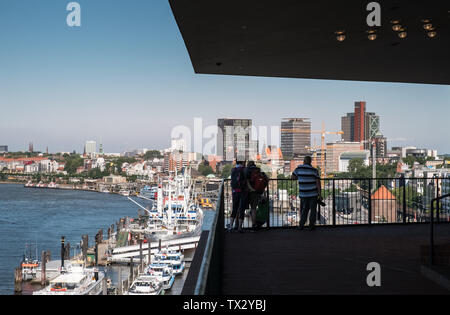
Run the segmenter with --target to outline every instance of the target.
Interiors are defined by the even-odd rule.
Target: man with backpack
[[[257,167],[253,161],[248,162],[247,175],[248,199],[251,211],[252,227],[254,229],[259,228],[258,223],[256,219],[257,208],[261,200],[261,197],[265,191],[267,187],[268,183],[268,179],[265,173],[261,171],[261,169]]]
[[[236,221],[239,232],[243,233],[242,227],[245,216],[245,211],[247,204],[248,189],[246,180],[247,174],[244,161],[237,161],[236,166],[232,169],[231,174],[232,201],[232,210],[230,223],[228,226],[228,231],[231,231],[235,222]]]

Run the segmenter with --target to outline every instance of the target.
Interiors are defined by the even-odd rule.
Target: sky
[[[138,148],[162,149],[170,146],[171,132],[175,126],[185,125],[193,129],[195,116],[203,119],[203,127],[217,124],[217,118],[251,118],[256,126],[279,126],[283,117],[311,117],[312,129],[320,129],[323,121],[328,131],[340,131],[341,116],[353,111],[355,101],[367,101],[367,110],[381,116],[381,131],[389,140],[388,147],[413,145],[422,148],[437,149],[439,153],[450,153],[448,125],[450,114],[450,86],[434,85],[271,78],[206,75],[195,74],[182,38],[167,0],[78,0],[81,7],[81,27],[70,28],[66,23],[68,0],[0,0],[0,145],[8,145],[10,151],[28,150],[28,142],[33,142],[35,150],[55,152],[82,152],[86,140],[101,141],[106,152],[121,152]],[[338,139],[331,136],[326,139],[330,141]]]

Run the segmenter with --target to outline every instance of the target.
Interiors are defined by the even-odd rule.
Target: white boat
[[[119,193],[120,195],[127,196],[127,197],[130,196],[130,191],[128,190],[120,190]]]
[[[182,274],[185,268],[185,265],[184,256],[181,252],[175,251],[171,251],[166,249],[162,249],[162,250],[154,255],[154,262],[156,263],[168,265],[172,269],[175,276],[178,275]]]
[[[140,275],[135,279],[130,288],[127,295],[160,295],[163,291],[163,284],[160,279],[160,278],[156,276]]]
[[[153,241],[174,239],[181,237],[195,236],[200,235],[203,221],[203,211],[195,205],[192,190],[192,182],[190,176],[186,170],[183,175],[177,175],[173,178],[164,181],[158,186],[157,199],[153,201],[151,209],[147,208],[130,198],[128,198],[142,209],[146,211],[148,219],[145,226],[134,224],[129,227],[131,232],[144,233]],[[147,198],[140,196],[144,199],[148,199]]]
[[[35,185],[32,181],[28,181],[24,186],[24,187],[28,187],[33,188],[35,187]]]
[[[110,193],[109,189],[108,189],[105,187],[100,187],[99,191],[102,193]]]
[[[48,286],[41,290],[33,292],[33,295],[102,295],[105,288],[103,289],[105,274],[97,269],[93,268],[86,268],[83,262],[79,261],[72,261],[69,270],[63,269],[60,275],[50,281]]]
[[[175,278],[172,268],[165,264],[155,263],[151,263],[145,270],[145,274],[147,275],[156,277],[158,280],[162,282],[163,289],[165,290],[169,290],[172,288]]]
[[[58,188],[58,184],[57,186],[54,182],[50,182],[52,183],[49,183],[47,188],[54,189]]]
[[[36,260],[31,260],[27,259],[23,261],[21,265],[22,269],[22,277],[24,281],[29,281],[37,278],[37,269],[39,266],[39,262]]]

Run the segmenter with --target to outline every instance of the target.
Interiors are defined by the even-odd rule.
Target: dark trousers
[[[300,227],[303,228],[306,222],[308,217],[308,213],[310,213],[309,220],[309,225],[312,229],[315,225],[317,214],[317,196],[315,197],[301,198],[301,214]]]
[[[245,217],[245,210],[247,207],[248,200],[247,199],[248,195],[247,192],[233,192],[232,195],[232,201],[233,205],[232,209],[231,218],[236,218],[237,215],[242,221]]]

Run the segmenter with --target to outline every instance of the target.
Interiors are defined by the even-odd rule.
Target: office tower
[[[372,112],[367,112],[365,116],[365,140],[369,140],[375,138],[375,137],[380,135],[380,117],[374,113]]]
[[[354,113],[347,113],[347,115],[341,118],[341,129],[344,133],[342,136],[342,140],[345,141],[353,142],[354,140]]]
[[[365,140],[365,134],[366,128],[365,130],[366,106],[366,102],[355,102],[354,123],[354,141],[356,142],[360,142]]]
[[[94,141],[86,141],[85,145],[85,149],[84,151],[86,155],[96,154],[96,142]]]
[[[251,136],[252,120],[248,119],[219,119],[218,122],[217,151],[217,155],[221,157],[225,161],[230,162],[234,160],[244,160],[248,161],[250,158],[250,144]]]
[[[28,152],[33,153],[34,151],[34,149],[33,142],[31,142],[29,143]]]
[[[7,153],[8,151],[8,146],[6,145],[0,145],[0,153]]]
[[[311,147],[311,123],[310,119],[306,118],[284,118],[281,123],[281,150],[285,160],[290,160],[294,158],[301,158],[305,156],[311,154],[307,147]]]

